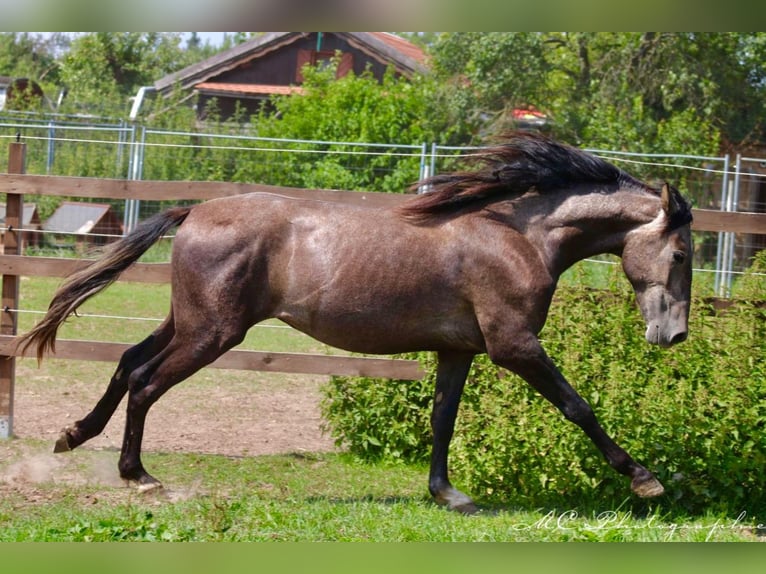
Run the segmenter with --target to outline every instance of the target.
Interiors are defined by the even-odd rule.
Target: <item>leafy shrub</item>
[[[591,404],[605,429],[633,456],[653,471],[666,486],[669,500],[688,510],[731,506],[751,509],[753,505],[764,505],[761,473],[766,459],[766,440],[763,433],[766,422],[766,333],[763,312],[750,304],[739,305],[720,316],[699,308],[690,328],[692,335],[685,345],[666,351],[646,345],[642,338],[643,326],[628,295],[606,305],[590,294],[579,298],[576,290],[564,292],[544,333],[551,355],[579,392]],[[618,500],[627,494],[627,481],[609,469],[600,454],[587,438],[515,376],[506,375],[480,356],[478,373],[469,384],[452,456],[454,472],[464,479],[471,491],[504,501],[511,496],[534,503],[542,501],[555,504],[595,495]]]
[[[722,312],[700,298],[694,300],[688,342],[668,350],[647,345],[643,336],[645,328],[629,288],[623,281],[604,292],[578,287],[560,288],[541,338],[547,351],[578,392],[590,403],[603,426],[634,458],[655,473],[666,488],[665,501],[684,511],[727,510],[732,512],[766,510],[766,491],[763,487],[763,469],[766,464],[766,307],[759,300],[738,301]],[[453,481],[487,501],[530,505],[565,504],[590,498],[618,503],[630,493],[627,479],[612,471],[587,437],[518,377],[498,368],[482,355],[475,359],[465,391],[450,453]],[[411,460],[426,460],[430,445],[429,415],[435,367],[431,354],[421,354],[429,373],[421,383],[335,377],[328,388],[324,414],[337,440],[356,455],[369,458],[393,455]]]
[[[364,377],[350,377],[334,376],[326,388],[321,407],[325,419],[324,428],[335,437],[337,445],[346,447],[348,451],[363,460],[395,459],[410,462],[421,460],[427,456],[430,443],[429,419],[435,369],[433,358],[428,354],[407,354],[400,357],[410,359],[419,358],[424,361],[428,374],[420,381],[395,380]]]

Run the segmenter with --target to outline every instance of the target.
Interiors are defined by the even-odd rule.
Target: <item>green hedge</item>
[[[725,510],[732,512],[766,510],[766,317],[762,276],[742,279],[753,298],[739,300],[725,311],[715,311],[709,302],[695,298],[690,321],[690,337],[685,343],[667,350],[646,344],[643,335],[645,329],[632,293],[624,281],[616,283],[606,292],[571,286],[559,289],[541,338],[550,355],[575,388],[592,406],[605,429],[637,460],[654,472],[667,488],[663,500],[684,511]],[[459,487],[488,502],[531,505],[566,504],[585,500],[618,503],[629,496],[629,481],[612,470],[586,436],[519,378],[498,368],[481,355],[474,362],[465,391],[451,449],[452,479]],[[429,374],[418,382],[334,376],[327,388],[323,406],[326,423],[337,443],[363,459],[396,458],[411,461],[426,461],[430,448],[429,418],[435,366],[432,354],[418,354]],[[766,268],[766,257],[762,256],[754,269],[762,273]]]

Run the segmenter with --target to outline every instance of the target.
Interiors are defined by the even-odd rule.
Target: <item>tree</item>
[[[460,132],[476,139],[509,127],[508,109],[530,103],[545,112],[551,120],[550,129],[562,139],[591,147],[625,148],[706,155],[719,152],[720,141],[738,143],[766,140],[764,120],[766,109],[766,33],[570,33],[443,33],[432,46],[434,70],[441,84],[441,96]]]
[[[544,36],[536,33],[462,32],[441,34],[431,46],[433,71],[440,84],[438,98],[446,108],[446,112],[456,127],[453,131],[457,137],[476,139],[507,128],[513,108],[529,106],[538,106],[548,100],[546,79],[549,72],[549,64],[545,56]]]
[[[224,38],[222,44],[222,49],[229,49],[250,39],[257,36],[263,34],[263,32],[234,32],[231,34],[224,34]]]
[[[428,142],[441,141],[445,123],[442,116],[432,106],[433,85],[427,76],[410,80],[396,77],[390,67],[380,83],[369,71],[357,76],[352,73],[336,80],[336,71],[339,61],[337,57],[329,66],[304,69],[303,94],[279,97],[272,99],[273,107],[265,109],[252,123],[259,136],[304,140],[419,145]],[[352,156],[339,154],[305,155],[306,166],[285,170],[284,184],[310,188],[329,185],[347,189],[373,189],[403,192],[418,176],[420,157],[402,159],[395,156]],[[246,179],[259,181],[259,175],[251,174]]]
[[[73,105],[83,104],[102,113],[118,113],[123,115],[128,108],[128,98],[134,95],[140,86],[153,84],[156,79],[179,69],[192,62],[189,55],[194,53],[181,48],[181,35],[177,33],[98,32],[85,34],[73,40],[71,48],[61,60],[61,80],[69,89],[68,101]]]
[[[639,143],[647,151],[707,154],[719,152],[719,140],[740,141],[749,129],[757,129],[756,117],[747,120],[745,109],[737,109],[735,102],[743,102],[748,109],[763,110],[763,104],[758,104],[755,85],[746,78],[747,72],[742,63],[742,42],[746,35],[725,33],[649,33],[561,34],[552,42],[561,61],[572,62],[575,45],[581,75],[574,87],[580,101],[570,108],[581,115],[573,125],[579,137],[593,145],[624,146]],[[749,128],[736,124],[744,119]]]
[[[62,33],[54,33],[46,37],[38,34],[7,32],[1,32],[0,37],[0,75],[12,78],[26,78],[35,82],[41,86],[44,93],[50,98],[54,98],[58,90],[59,76],[59,68],[57,60],[58,53],[68,45],[68,37]]]
[[[688,102],[699,102],[699,94],[675,84],[674,73],[687,78],[681,62],[672,62],[673,52],[680,48],[665,42],[677,39],[678,34],[659,39],[656,34],[596,33],[564,33],[547,35],[548,54],[552,72],[548,80],[553,96],[546,107],[554,119],[553,130],[564,139],[590,147],[605,149],[640,149],[647,152],[684,153],[706,155],[718,152],[718,133],[710,118],[701,113],[697,105]]]

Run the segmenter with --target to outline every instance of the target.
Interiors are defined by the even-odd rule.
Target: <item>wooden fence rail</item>
[[[4,236],[4,254],[0,256],[0,273],[2,277],[2,311],[0,315],[0,439],[11,436],[12,430],[15,363],[13,343],[17,327],[17,314],[11,310],[19,309],[19,280],[21,276],[65,277],[88,262],[84,260],[41,257],[26,257],[21,255],[21,216],[24,197],[46,195],[109,199],[166,200],[206,200],[218,197],[259,191],[294,197],[362,204],[379,207],[391,206],[405,199],[405,195],[328,190],[309,190],[256,184],[176,181],[168,182],[30,175],[24,174],[25,143],[10,143],[8,174],[0,174],[0,193],[6,193],[6,232]],[[382,377],[402,379],[419,379],[424,374],[418,362],[385,358],[336,356],[235,350],[228,352],[210,366],[222,368],[314,374]],[[712,210],[694,209],[694,231],[723,231],[754,234],[766,234],[766,214],[750,213],[728,213]],[[58,340],[56,346],[58,358],[115,362],[130,345],[95,341]],[[160,283],[169,282],[170,265],[137,263],[120,276],[121,281]]]
[[[141,181],[59,176],[47,176],[6,173],[0,173],[0,192],[19,196],[30,195],[75,196],[84,198],[157,200],[206,200],[218,197],[255,192],[266,192],[293,197],[361,204],[380,207],[392,206],[406,199],[407,195],[372,192],[354,192],[334,190],[312,190],[257,184],[235,183],[231,182]],[[692,227],[694,231],[720,231],[751,234],[766,234],[766,213],[724,212],[718,210],[692,209],[694,220]]]
[[[380,377],[410,380],[421,378],[424,374],[417,361],[369,357],[354,357],[326,355],[241,350],[234,349],[229,351],[213,363],[208,368],[234,369],[307,374]],[[117,362],[123,354],[133,344],[123,343],[59,339],[56,343],[56,358],[96,361]],[[0,356],[12,356],[15,337],[8,335],[0,335]]]

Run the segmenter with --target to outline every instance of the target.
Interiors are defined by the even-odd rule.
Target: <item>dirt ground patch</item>
[[[283,453],[296,451],[317,452],[333,449],[332,440],[321,432],[320,389],[327,377],[207,369],[173,388],[153,406],[147,419],[143,448],[146,452],[196,452],[239,456]],[[17,368],[14,414],[14,435],[24,438],[39,438],[54,443],[63,427],[83,417],[97,403],[105,388],[114,366],[106,364],[75,364],[49,360],[39,369],[31,361],[22,361]],[[101,434],[84,445],[96,449],[120,449],[125,419],[125,399]],[[58,374],[67,372],[65,380]]]
[[[326,377],[206,369],[172,389],[153,406],[147,419],[143,445],[143,452],[187,452],[236,456],[248,456],[302,452],[327,452],[335,449],[332,439],[321,431],[320,389]],[[52,448],[62,428],[83,417],[97,403],[115,366],[106,364],[46,361],[39,370],[33,361],[22,360],[17,367],[13,429],[14,437],[44,441],[39,449],[19,448],[20,441],[0,440],[0,490],[12,488],[33,502],[44,502],[36,485],[65,477],[71,480],[75,474],[66,455],[52,455]],[[77,450],[108,451],[108,456],[80,480],[111,486],[122,485],[116,470],[116,456],[121,444],[125,418],[125,399],[101,434],[83,445]]]

